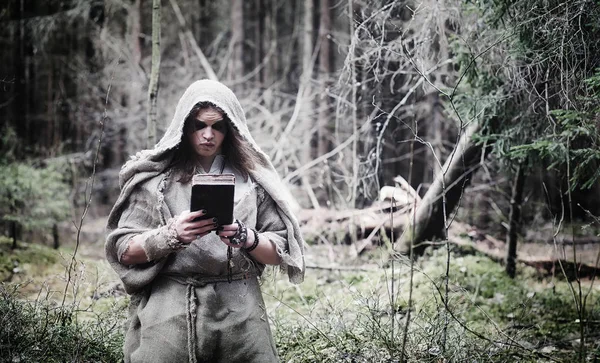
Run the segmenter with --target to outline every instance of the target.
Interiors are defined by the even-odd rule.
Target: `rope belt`
[[[197,363],[196,352],[196,318],[197,314],[198,300],[194,289],[198,287],[203,287],[213,283],[229,282],[229,281],[227,276],[192,276],[169,274],[163,274],[163,276],[180,284],[186,285],[186,305],[187,341],[189,361],[191,363]],[[239,273],[230,276],[232,282],[251,278],[257,275],[250,273]]]

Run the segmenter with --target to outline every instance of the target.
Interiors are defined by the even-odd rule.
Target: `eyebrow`
[[[196,118],[194,121],[197,122],[201,122],[206,123],[206,121],[202,120]],[[220,122],[225,120],[225,118],[221,118],[221,119],[214,121],[215,123]]]

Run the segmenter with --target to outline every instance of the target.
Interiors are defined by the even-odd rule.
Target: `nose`
[[[202,131],[202,137],[207,140],[212,140],[214,137],[214,133],[211,126],[206,126]]]

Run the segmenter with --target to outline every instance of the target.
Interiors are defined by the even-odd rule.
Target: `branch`
[[[218,81],[218,77],[196,41],[192,33],[188,28],[186,24],[185,19],[182,14],[178,4],[175,0],[170,0],[170,4],[177,18],[180,25],[184,30],[184,35],[187,37],[190,44],[206,73],[209,79],[213,80]]]

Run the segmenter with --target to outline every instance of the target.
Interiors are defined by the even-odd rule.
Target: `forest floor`
[[[357,253],[353,245],[324,243],[308,246],[306,253],[307,269],[304,284],[290,285],[285,275],[271,268],[263,278],[263,291],[279,352],[284,362],[398,362],[403,350],[408,361],[454,362],[473,361],[483,362],[596,361],[600,359],[600,286],[594,278],[583,277],[576,281],[565,279],[560,269],[528,263],[522,252],[516,279],[509,279],[494,254],[502,255],[500,242],[485,233],[458,224],[450,233],[450,248],[428,249],[425,255],[413,264],[412,275],[410,261],[396,253],[388,243]],[[66,293],[68,302],[76,302],[81,319],[94,319],[102,312],[117,314],[124,321],[128,300],[116,276],[105,261],[102,243],[92,238],[93,234],[84,234],[81,244],[73,261],[74,246],[70,244],[55,250],[36,244],[21,243],[21,247],[11,252],[9,239],[0,237],[0,274],[4,288],[13,287],[23,299],[58,303]],[[522,245],[520,251],[529,250],[531,256],[551,258],[557,245],[539,244]],[[593,255],[588,247],[582,257]]]

